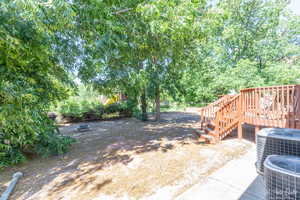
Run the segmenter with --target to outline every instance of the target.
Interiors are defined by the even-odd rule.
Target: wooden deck
[[[216,142],[222,139],[232,132],[236,127],[238,130],[238,136],[242,138],[242,124],[244,123],[256,126],[255,130],[258,131],[261,126],[266,127],[293,128],[300,129],[300,85],[285,85],[283,86],[277,86],[254,88],[245,89],[240,91],[240,94],[232,95],[225,95],[215,102],[208,105],[209,106],[204,107],[199,110],[201,118],[201,129],[203,129],[206,134],[213,136]]]

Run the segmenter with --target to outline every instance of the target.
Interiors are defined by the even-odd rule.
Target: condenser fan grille
[[[264,163],[264,177],[267,195],[267,200],[300,200],[300,158],[292,156],[279,156],[273,155],[267,157]]]
[[[262,174],[264,171],[264,166],[263,164],[267,156],[272,155],[289,155],[300,156],[300,131],[298,130],[292,129],[270,128],[272,129],[264,129],[259,132],[256,137],[257,147],[257,164],[256,162],[257,171]]]

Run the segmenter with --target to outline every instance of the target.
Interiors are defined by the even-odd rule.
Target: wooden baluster
[[[255,124],[258,124],[257,114],[256,114],[258,107],[257,108],[258,102],[258,98],[256,89],[255,91],[254,89],[255,101],[254,114],[253,112],[255,119]]]
[[[252,122],[253,117],[252,114],[251,99],[251,91],[249,91],[248,94],[248,105],[249,103],[248,108],[250,116],[249,121],[251,124]]]
[[[290,123],[290,116],[289,112],[290,102],[290,89],[292,88],[288,87],[286,93],[287,101],[287,105],[285,111],[285,116],[287,123],[287,127],[290,128],[291,128]]]
[[[291,111],[290,109],[291,115],[289,115],[289,117],[291,116],[292,123],[291,126],[292,128],[296,128],[295,119],[295,106],[294,108],[295,104],[295,100],[294,102],[295,99],[294,99],[296,87],[294,86],[291,93],[291,101],[290,105],[291,103],[290,107]]]
[[[252,125],[253,123],[252,109],[252,91],[249,91],[249,110],[251,115],[250,122]]]
[[[272,87],[271,89],[270,87],[269,93],[271,102],[269,110],[270,114],[269,114],[271,121],[270,120],[271,124],[269,125],[274,126],[274,123],[276,123],[276,117],[275,117],[276,115],[274,111],[273,107],[276,102],[276,94],[275,90],[276,92],[276,87]]]
[[[251,109],[252,123],[253,125],[255,123],[256,119],[254,112],[255,112],[255,101],[254,103],[255,95],[254,97],[255,93],[254,94],[255,90],[252,90],[251,93]]]
[[[300,91],[300,87],[297,85],[295,89],[294,104],[294,112],[295,120],[294,118],[295,122],[295,128],[300,128],[299,125],[299,121],[298,121],[300,117],[299,110],[300,110],[300,106],[299,102],[300,98],[299,95]]]
[[[268,109],[269,115],[268,113],[269,118],[268,116],[269,120],[268,120],[269,122],[269,126],[274,126],[274,119],[273,121],[274,117],[274,113],[272,111],[272,104],[274,100],[273,95],[273,91],[272,93],[273,87],[272,87],[267,89],[268,91],[269,98],[270,100],[270,104]]]
[[[262,92],[261,90],[264,104],[263,116],[264,114],[263,119],[263,123],[266,124],[266,114],[267,116],[266,111],[266,102],[265,104],[266,100],[265,93],[265,88],[262,88]]]
[[[281,125],[284,129],[286,126],[286,125],[284,121],[285,121],[285,118],[283,112],[285,103],[284,92],[284,88],[285,90],[284,86],[281,86],[282,90],[281,92],[282,98],[281,106],[280,113],[280,117],[281,115],[280,120],[281,118],[280,122],[281,120]]]
[[[286,124],[287,125],[285,121],[284,111],[286,99],[285,94],[286,88],[285,86],[281,86],[282,88],[282,96],[283,100],[281,108],[281,117],[282,127],[285,128],[286,128]]]
[[[267,120],[265,119],[267,119],[266,115],[267,117],[267,112],[266,105],[265,103],[264,110],[264,124],[267,124]],[[264,101],[266,101],[265,91],[265,87],[264,89],[263,87],[262,94],[264,98]]]
[[[215,129],[214,130],[215,134],[218,134],[219,131],[218,131],[220,123],[219,125],[219,114],[220,113],[216,112],[215,117],[214,124],[215,122]],[[218,140],[219,142],[218,137],[214,136],[214,137],[217,141],[215,142],[218,142]]]
[[[250,91],[249,96],[250,109],[251,117],[251,124],[253,124],[253,118],[254,120],[253,111],[253,100],[252,95],[253,97],[253,91]]]
[[[280,107],[282,100],[280,96],[279,88],[277,87],[276,91],[276,95],[278,99],[277,102],[277,108],[276,113],[278,119],[279,117],[279,120],[280,120],[279,112],[280,111]],[[279,121],[277,120],[277,122],[276,126],[280,127],[280,121]]]
[[[245,108],[245,101],[244,92],[241,92],[240,100],[241,104],[241,111],[239,114],[238,108],[237,106],[237,111],[238,115],[237,113],[238,117],[240,117],[242,121],[243,119],[244,121],[245,115],[246,114],[244,114],[246,109]]]
[[[278,101],[278,98],[276,92],[276,87],[272,89],[272,95],[271,95],[273,99],[272,106],[271,104],[272,110],[272,112],[274,116],[272,117],[275,121],[276,119],[276,113],[275,115],[276,111],[276,105]],[[276,121],[275,122],[276,124]]]
[[[247,119],[249,122],[249,95],[248,90],[245,94],[246,105]]]
[[[267,113],[266,116],[267,116],[266,121],[268,125],[268,126],[272,126],[270,122],[270,118],[273,118],[269,116],[271,115],[271,113],[269,109],[271,108],[269,107],[267,107],[266,112]],[[269,96],[271,96],[270,90],[267,88],[265,88],[265,95],[268,95],[268,101],[270,101],[270,98],[273,98]]]
[[[241,103],[241,98],[239,98],[237,99],[238,103],[238,111],[240,118],[239,117],[238,128],[238,138],[241,139],[243,138],[242,122],[241,113],[241,107],[242,101]]]
[[[249,111],[248,104],[248,91],[246,91],[244,95],[244,100],[245,106],[244,104],[245,110],[245,117],[249,118],[247,117],[249,117],[248,112]]]
[[[257,94],[258,102],[256,112],[256,117],[258,118],[258,122],[261,123],[260,106],[261,108],[260,101],[260,89],[257,89]]]
[[[300,128],[299,125],[299,121],[298,121],[300,117],[300,115],[299,110],[300,106],[299,102],[300,98],[299,96],[300,88],[298,84],[296,87],[295,85],[295,88],[293,100],[293,111],[294,127],[296,128]]]

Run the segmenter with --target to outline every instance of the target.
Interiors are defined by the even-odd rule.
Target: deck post
[[[242,114],[242,107],[243,95],[242,92],[239,98],[238,107],[237,109],[239,118],[238,127],[238,138],[241,139],[243,138],[242,122],[243,117]]]
[[[257,134],[260,129],[260,127],[259,126],[255,126],[255,134]]]
[[[242,139],[243,137],[242,124],[241,120],[238,124],[238,139]]]

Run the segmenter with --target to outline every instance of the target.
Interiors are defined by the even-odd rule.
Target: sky
[[[291,0],[291,2],[289,6],[291,10],[292,10],[298,15],[300,15],[300,0]]]

